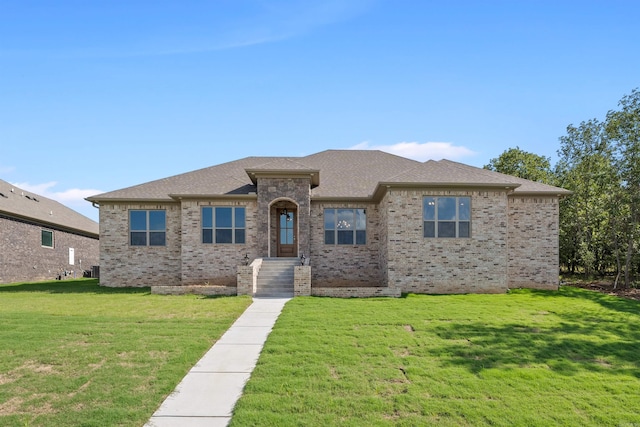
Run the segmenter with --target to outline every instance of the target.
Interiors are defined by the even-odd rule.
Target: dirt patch
[[[21,406],[24,400],[18,397],[13,397],[4,403],[0,405],[0,415],[12,415],[16,414],[18,410]]]
[[[412,325],[406,324],[408,325],[404,325],[404,329],[408,332],[412,333],[416,331],[415,330]]]
[[[614,289],[613,283],[602,281],[596,281],[594,282],[584,282],[566,283],[565,286],[569,286],[596,291],[609,295],[616,296],[623,298],[631,299],[640,301],[640,289],[636,288],[620,289]]]

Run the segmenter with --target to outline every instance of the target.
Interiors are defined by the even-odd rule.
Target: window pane
[[[335,209],[325,209],[324,212],[324,226],[325,230],[334,230],[335,228],[335,217],[336,213]]]
[[[455,222],[438,222],[438,237],[455,237]]]
[[[211,229],[203,229],[202,232],[202,242],[205,243],[213,243],[213,230]]]
[[[345,231],[341,230],[338,230],[338,244],[353,244],[354,233],[350,230]]]
[[[287,244],[287,230],[285,229],[281,229],[280,232],[280,244]]]
[[[244,244],[245,242],[245,230],[243,229],[236,229],[235,232],[235,243],[238,244]]]
[[[438,206],[438,220],[455,220],[456,216],[456,203],[455,198],[449,197],[445,197],[441,198],[438,198],[437,202]]]
[[[235,210],[235,227],[238,228],[244,228],[245,226],[245,208],[240,207],[236,207]]]
[[[337,216],[337,229],[342,230],[353,229],[355,224],[354,217],[354,210],[350,209],[338,209]]]
[[[153,210],[149,212],[149,230],[154,230],[158,231],[166,229],[166,212],[163,210]]]
[[[436,204],[435,199],[434,197],[425,197],[423,201],[423,219],[431,221],[435,220],[435,208]]]
[[[424,237],[435,237],[435,221],[425,221],[424,224]]]
[[[466,197],[460,197],[458,200],[458,219],[461,221],[469,221],[470,219],[470,198]]]
[[[331,230],[327,230],[326,232],[325,230],[325,244],[335,244],[335,231]]]
[[[146,232],[131,232],[130,235],[130,244],[133,246],[146,246],[147,242],[146,241]]]
[[[360,230],[356,231],[356,244],[361,245],[367,244],[366,243],[366,231],[364,230]]]
[[[287,223],[288,223],[287,219],[287,215],[280,214],[280,228],[283,229],[287,228]]]
[[[138,231],[138,230],[147,231],[147,211],[137,210],[130,210],[130,229]]]
[[[217,228],[223,227],[227,227],[232,228],[232,207],[215,207],[215,223]]]
[[[359,230],[366,230],[366,213],[365,209],[357,209],[356,212],[356,229]]]
[[[232,243],[232,229],[216,229],[216,243]]]
[[[53,247],[53,233],[52,231],[42,230],[41,235],[41,245],[47,247]]]
[[[458,237],[462,238],[466,237],[470,237],[470,223],[468,222],[459,222],[459,224]]]
[[[210,207],[206,207],[202,208],[202,227],[208,228],[212,228],[213,226],[213,209]]]
[[[152,246],[164,246],[165,244],[165,237],[166,233],[164,232],[150,232],[149,235],[149,245]]]

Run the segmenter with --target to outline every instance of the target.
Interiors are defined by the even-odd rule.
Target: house
[[[259,291],[261,270],[277,258],[294,260],[294,295],[352,296],[399,295],[403,293],[497,293],[516,287],[556,289],[558,285],[558,200],[570,192],[550,186],[446,160],[421,162],[378,151],[362,150],[329,150],[302,157],[250,157],[87,198],[100,206],[101,284],[107,286],[151,286],[153,292],[199,292],[207,294],[251,294]]]
[[[92,266],[97,266],[99,261],[99,244],[98,223],[55,201],[26,191],[16,187],[0,179],[0,283],[7,283],[46,280],[52,280],[57,278],[82,277],[85,270],[90,270]]]

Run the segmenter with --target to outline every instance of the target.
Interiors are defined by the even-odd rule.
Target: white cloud
[[[466,157],[475,156],[477,153],[463,146],[456,146],[449,142],[427,142],[423,143],[413,142],[401,142],[389,145],[372,145],[369,141],[365,141],[350,148],[356,150],[378,150],[420,161],[445,159],[456,160]]]

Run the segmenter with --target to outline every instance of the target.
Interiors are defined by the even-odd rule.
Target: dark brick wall
[[[82,277],[83,270],[90,270],[92,265],[99,265],[99,240],[70,233],[53,228],[3,217],[0,217],[0,283],[8,283],[47,280],[55,279],[63,270],[74,271],[76,277]],[[54,248],[41,247],[41,229],[53,230],[54,242]],[[69,248],[74,248],[75,256],[75,265],[69,265]]]

